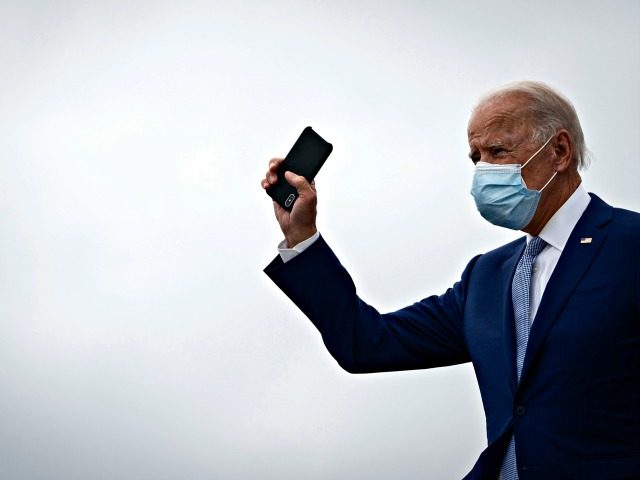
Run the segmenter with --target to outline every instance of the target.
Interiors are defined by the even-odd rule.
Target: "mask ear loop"
[[[553,135],[549,137],[549,138],[530,158],[521,166],[521,170],[523,168],[544,149],[553,137],[555,135]]]
[[[551,178],[549,180],[539,191],[540,193],[548,186],[558,173],[559,172],[555,171]]]
[[[547,140],[525,163],[520,167],[520,171],[546,147],[553,137],[555,135],[551,135]],[[551,182],[559,172],[555,171],[551,178],[548,181],[539,191],[541,193]],[[526,184],[523,178],[522,180],[526,187]]]

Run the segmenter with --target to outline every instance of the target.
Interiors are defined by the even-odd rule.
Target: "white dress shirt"
[[[580,218],[586,209],[591,199],[581,183],[576,190],[546,224],[538,236],[548,244],[537,256],[533,264],[530,292],[530,320],[533,322],[547,284],[554,270],[571,233]],[[527,233],[527,243],[531,240],[532,236]]]
[[[546,224],[539,235],[548,245],[539,253],[534,262],[531,281],[530,300],[530,320],[534,319],[546,286],[555,268],[570,235],[578,221],[586,209],[591,199],[581,183],[574,192]],[[314,243],[321,235],[317,232],[312,237],[288,249],[284,240],[278,245],[279,254],[285,263],[301,253]],[[527,244],[533,237],[527,233]]]
[[[307,239],[297,244],[290,248],[286,248],[286,240],[281,241],[277,247],[284,264],[301,253],[314,243],[318,238],[319,238],[320,234],[317,230],[314,235]]]

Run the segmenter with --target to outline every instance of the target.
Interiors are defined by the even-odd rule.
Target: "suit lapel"
[[[523,253],[526,243],[524,236],[516,245],[512,252],[501,266],[501,279],[496,279],[496,284],[505,286],[502,295],[503,300],[502,313],[502,333],[505,361],[507,365],[507,369],[510,373],[509,377],[512,389],[515,393],[517,382],[515,340],[515,324],[512,299],[512,280],[519,260]]]
[[[523,368],[520,385],[524,383],[528,371],[543,343],[550,329],[558,318],[568,300],[595,257],[606,237],[606,231],[601,227],[611,219],[613,209],[591,193],[592,199],[587,209],[572,232],[544,291],[543,296],[530,332]],[[590,243],[581,243],[581,238],[591,238]]]

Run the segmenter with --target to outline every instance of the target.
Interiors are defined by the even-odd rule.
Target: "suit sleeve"
[[[363,373],[428,368],[469,362],[463,331],[463,311],[467,279],[478,257],[474,258],[466,268],[461,280],[441,296],[431,296],[398,311],[382,314],[359,298],[353,280],[321,236],[316,242],[303,253],[284,264],[278,255],[264,271],[288,297],[293,301],[312,322],[320,332],[326,347],[342,368],[352,373]]]

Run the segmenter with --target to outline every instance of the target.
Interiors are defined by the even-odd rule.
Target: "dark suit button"
[[[522,405],[518,405],[515,410],[515,412],[517,416],[521,416],[525,415],[526,411],[526,408]]]

